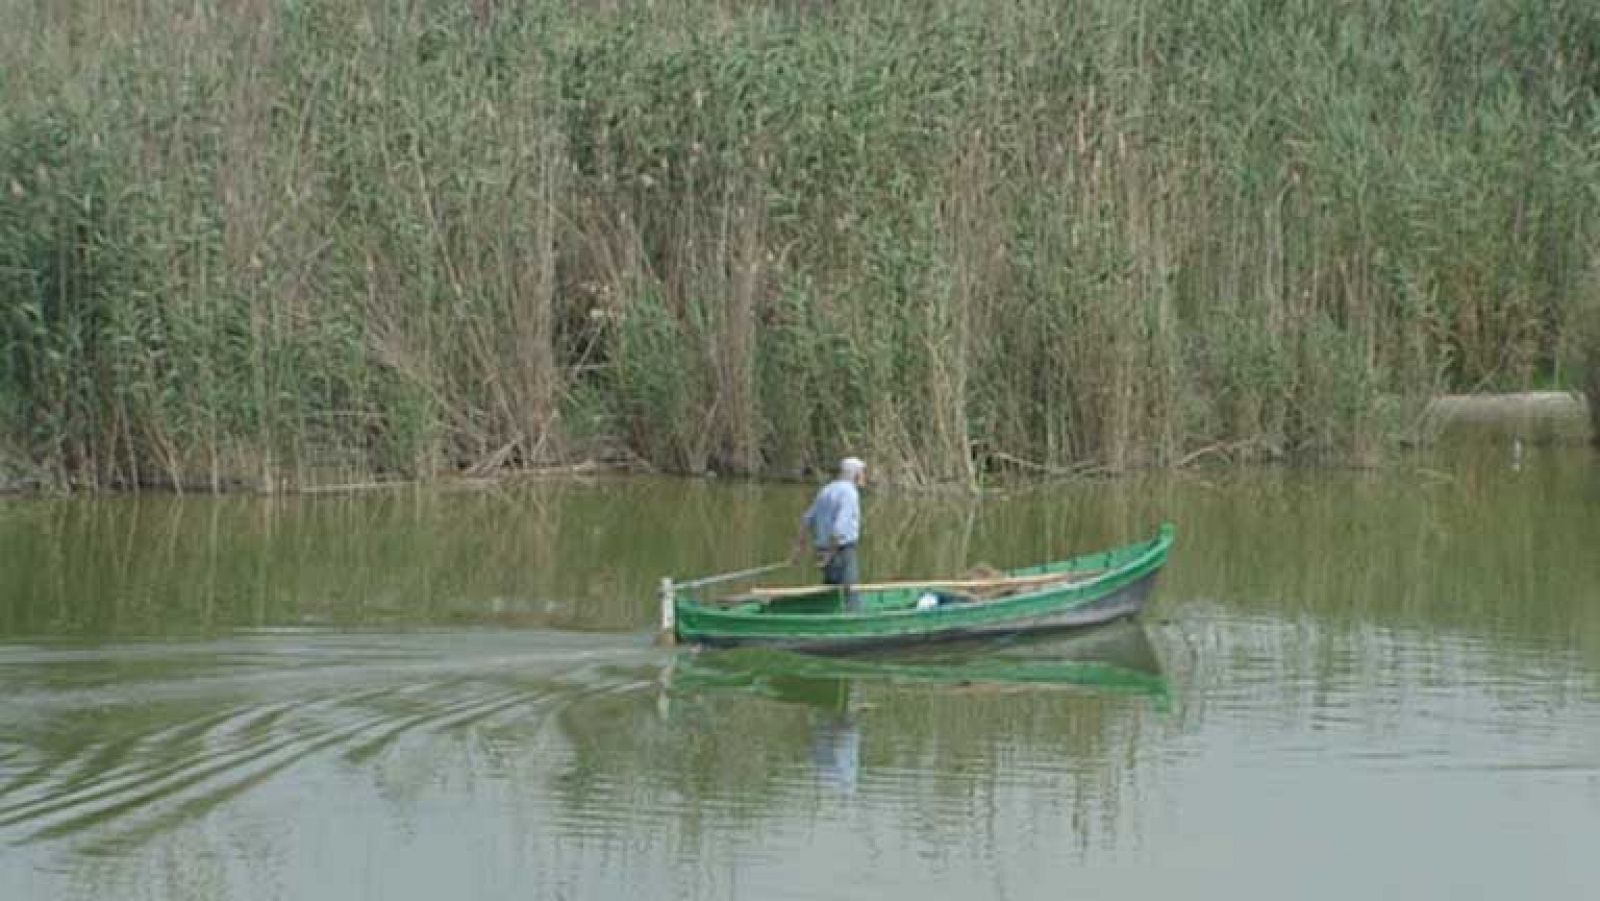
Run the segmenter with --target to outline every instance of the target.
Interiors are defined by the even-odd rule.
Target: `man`
[[[860,598],[853,588],[860,581],[857,553],[861,519],[859,489],[866,482],[866,465],[860,458],[849,457],[841,461],[837,478],[821,489],[802,518],[799,549],[803,550],[808,541],[826,584],[842,586],[848,611],[861,610]]]

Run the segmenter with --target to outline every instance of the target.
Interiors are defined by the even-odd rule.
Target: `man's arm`
[[[811,549],[811,539],[812,525],[816,510],[816,501],[811,505],[801,517],[792,558],[797,561],[804,558]]]
[[[825,567],[830,563],[840,547],[840,540],[837,533],[830,533],[827,546],[817,551],[817,562],[819,566]]]

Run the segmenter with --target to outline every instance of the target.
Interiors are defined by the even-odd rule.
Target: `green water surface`
[[[673,652],[652,645],[656,581],[766,563],[785,554],[810,487],[639,478],[412,489],[329,497],[0,500],[0,899],[994,898],[1585,898],[1600,878],[1600,456],[1572,447],[1528,447],[1519,459],[1494,444],[1372,471],[1280,470],[1158,476],[959,494],[868,493],[863,559],[867,579],[956,574],[978,564],[1013,567],[1138,539],[1164,519],[1178,525],[1178,546],[1143,619],[1080,635],[842,660],[761,651]]]

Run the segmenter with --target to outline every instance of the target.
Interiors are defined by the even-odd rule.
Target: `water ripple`
[[[140,646],[88,651],[9,650],[3,664],[33,666],[35,677],[27,689],[0,701],[0,712],[17,723],[0,756],[0,841],[27,844],[68,838],[94,829],[102,851],[196,818],[317,754],[334,754],[348,764],[370,764],[410,733],[463,731],[512,711],[541,717],[560,704],[564,695],[632,690],[643,682],[589,684],[611,678],[598,664],[645,655],[636,642],[580,636],[552,649],[548,638],[518,643],[501,636],[376,637],[365,643],[347,636],[297,636],[294,645],[240,650],[236,641],[181,647],[179,665],[165,669]],[[136,673],[132,680],[116,680],[115,671]]]

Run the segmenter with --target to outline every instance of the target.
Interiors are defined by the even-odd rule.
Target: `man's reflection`
[[[846,796],[854,795],[858,780],[860,753],[860,731],[855,701],[854,684],[843,680],[843,695],[841,704],[813,710],[810,742],[810,754],[820,785]]]

